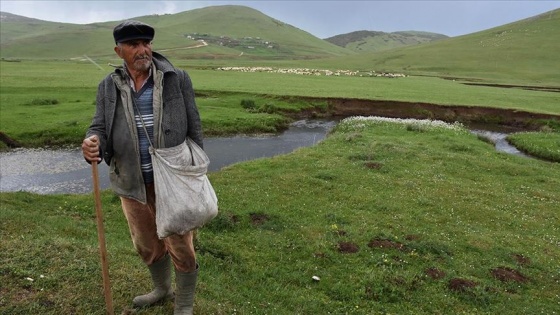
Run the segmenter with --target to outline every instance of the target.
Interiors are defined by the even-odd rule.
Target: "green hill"
[[[354,69],[374,70],[378,72],[400,72],[410,74],[464,78],[475,81],[483,79],[508,84],[522,84],[560,86],[560,59],[557,54],[560,50],[560,41],[557,36],[560,32],[560,8],[536,16],[498,27],[462,36],[445,39],[434,42],[405,47],[376,53],[364,53],[354,56],[331,60],[329,66]]]
[[[388,33],[375,31],[364,31],[357,31],[345,34],[342,34],[327,38],[325,40],[338,46],[346,48],[358,52],[374,52],[386,50],[440,40],[449,37],[445,35],[427,32],[408,31]]]
[[[513,85],[560,86],[560,58],[556,57],[560,49],[560,43],[557,39],[560,29],[560,9],[484,31],[457,37],[439,39],[442,35],[423,32],[399,32],[388,34],[372,32],[355,32],[330,38],[330,42],[318,38],[304,31],[265,15],[258,11],[244,6],[213,6],[174,14],[142,16],[135,18],[151,24],[157,29],[153,50],[165,52],[168,57],[175,59],[185,59],[202,66],[235,65],[271,65],[331,69],[347,69],[445,77]],[[112,29],[119,21],[82,25],[48,22],[1,13],[0,44],[0,56],[5,59],[61,59],[79,58],[86,55],[98,61],[113,61],[117,58],[113,52]],[[385,42],[384,50],[374,50],[379,40]],[[388,49],[391,45],[395,46],[397,42],[406,46]]]
[[[7,43],[30,37],[35,37],[44,35],[55,31],[65,24],[44,21],[12,14],[4,12],[0,12],[0,44]]]
[[[246,58],[269,59],[312,59],[353,54],[353,52],[322,40],[304,31],[265,15],[258,11],[244,6],[214,6],[173,14],[142,16],[135,19],[148,23],[156,28],[156,37],[154,41],[154,50],[165,50],[167,55],[178,58],[233,58],[242,55]],[[85,55],[98,58],[114,58],[113,50],[112,29],[119,21],[81,25],[56,23],[24,18],[1,12],[1,41],[0,45],[2,58],[66,59]],[[202,40],[209,45],[201,46]]]

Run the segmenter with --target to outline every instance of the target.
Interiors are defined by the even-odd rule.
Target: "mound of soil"
[[[358,252],[359,248],[356,244],[349,242],[342,242],[338,243],[338,248],[339,252],[344,253],[354,253]]]
[[[250,215],[251,223],[255,225],[261,225],[269,220],[269,218],[266,214],[258,213],[251,213]]]
[[[459,278],[454,278],[449,281],[448,285],[448,289],[455,292],[463,292],[468,291],[468,290],[477,286],[477,283],[473,281],[465,279]]]
[[[390,240],[376,238],[371,240],[367,245],[371,248],[387,248],[392,249],[403,250],[405,249],[405,245],[401,243]]]
[[[511,281],[520,283],[524,283],[528,281],[529,279],[518,271],[514,269],[506,267],[499,267],[491,270],[491,273],[493,277],[503,282],[509,282]]]

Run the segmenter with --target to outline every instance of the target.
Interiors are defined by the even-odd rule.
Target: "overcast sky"
[[[546,12],[560,7],[560,1],[547,0],[517,1],[477,1],[473,0],[455,1],[325,1],[279,1],[136,1],[26,1],[0,0],[0,11],[50,21],[83,24],[97,22],[116,21],[145,15],[175,13],[210,6],[229,4],[243,5],[254,8],[271,17],[294,26],[321,38],[325,38],[354,31],[365,30],[390,32],[411,30],[433,32],[453,36],[468,34],[516,21]]]

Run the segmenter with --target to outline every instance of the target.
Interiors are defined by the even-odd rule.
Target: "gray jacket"
[[[146,193],[140,166],[140,160],[137,131],[134,121],[134,112],[132,102],[132,91],[127,82],[127,74],[123,67],[119,67],[105,78],[98,87],[95,116],[85,136],[97,135],[100,140],[100,149],[102,157],[109,166],[111,188],[119,195],[146,203]],[[153,54],[152,73],[154,81],[153,103],[154,125],[154,147],[171,147],[181,144],[188,136],[202,147],[202,132],[200,118],[194,99],[194,93],[191,80],[186,72],[175,67],[163,56],[155,52]]]

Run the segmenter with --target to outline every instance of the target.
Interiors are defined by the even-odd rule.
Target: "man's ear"
[[[114,50],[117,55],[122,59],[121,53],[121,49],[118,45],[114,47]]]

